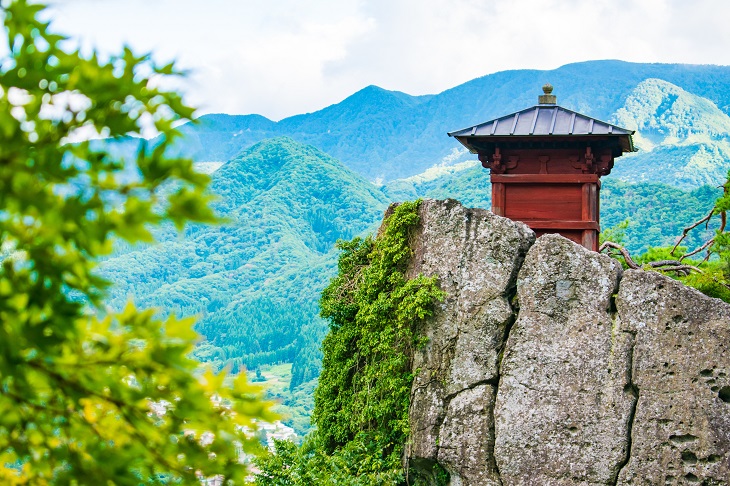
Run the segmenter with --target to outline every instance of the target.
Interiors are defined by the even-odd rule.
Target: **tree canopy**
[[[9,53],[0,62],[0,484],[150,484],[174,481],[193,483],[216,474],[241,483],[248,473],[240,463],[241,451],[251,451],[257,441],[250,432],[256,419],[268,418],[267,406],[242,374],[229,385],[224,374],[194,375],[198,363],[188,357],[196,339],[191,319],[156,318],[153,311],[138,310],[131,303],[119,314],[105,310],[104,299],[109,283],[98,277],[95,270],[97,258],[110,252],[115,239],[133,243],[152,240],[151,226],[170,220],[180,229],[188,222],[214,222],[205,191],[209,178],[195,171],[191,160],[166,156],[177,135],[173,126],[194,116],[179,94],[159,88],[166,79],[180,74],[173,64],[159,66],[149,55],[137,56],[128,48],[108,58],[70,48],[66,38],[50,31],[44,6],[24,0],[5,0],[1,14]],[[126,162],[115,155],[114,143],[88,140],[92,138],[140,137],[145,129],[161,134],[153,146],[140,141],[135,160]]]

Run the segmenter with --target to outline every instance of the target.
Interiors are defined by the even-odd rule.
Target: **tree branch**
[[[682,261],[683,259],[696,254],[707,248],[713,244],[714,242],[714,237],[706,242],[701,246],[691,252],[687,253],[683,255],[679,258],[679,261]],[[707,256],[705,260],[710,256],[711,252],[709,250]]]
[[[675,272],[686,276],[693,271],[700,273],[704,273],[698,267],[682,263],[681,260],[664,260],[649,262],[646,264],[654,269],[669,272]],[[599,249],[599,253],[604,251],[607,248],[618,250],[624,258],[628,266],[633,269],[640,269],[641,267],[632,259],[628,250],[623,246],[613,242],[607,241],[602,244]]]
[[[614,242],[606,241],[601,245],[599,249],[599,253],[603,252],[607,248],[612,248],[618,250],[624,258],[628,266],[633,269],[639,269],[640,267],[635,263],[631,257],[629,252],[622,246]]]
[[[673,255],[679,244],[683,241],[690,231],[703,223],[709,224],[709,222],[713,215],[714,215],[715,207],[713,206],[708,215],[695,222],[689,226],[684,228],[681,235],[675,244],[670,253]]]

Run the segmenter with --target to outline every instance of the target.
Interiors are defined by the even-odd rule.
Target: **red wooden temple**
[[[448,133],[478,156],[483,166],[491,170],[492,198],[492,211],[496,214],[526,223],[539,236],[546,233],[558,233],[594,251],[598,250],[600,177],[609,174],[614,164],[614,159],[626,152],[634,151],[632,136],[634,131],[624,129],[558,106],[550,85],[545,85],[536,106],[464,129]]]

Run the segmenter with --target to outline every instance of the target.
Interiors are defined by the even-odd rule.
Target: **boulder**
[[[412,358],[413,383],[409,413],[411,432],[405,459],[411,471],[432,484],[441,483],[441,467],[450,474],[451,486],[518,485],[619,485],[730,484],[730,306],[655,272],[639,270],[622,271],[618,261],[591,251],[558,235],[546,235],[535,240],[530,228],[483,210],[465,208],[457,202],[424,200],[419,210],[421,225],[412,236],[413,255],[408,275],[436,275],[447,297],[417,332],[425,339]]]
[[[409,417],[411,426],[410,465],[428,476],[434,463],[438,463],[450,473],[453,484],[500,484],[493,457],[493,433],[492,410],[499,373],[498,364],[506,333],[514,318],[510,300],[514,294],[517,274],[528,249],[534,241],[534,234],[527,226],[496,215],[486,210],[465,208],[455,200],[437,201],[424,199],[419,210],[421,225],[412,238],[413,255],[408,274],[438,275],[440,285],[447,295],[427,324],[418,333],[426,337],[426,344],[416,351],[413,361],[414,379]]]
[[[660,274],[635,270],[626,272],[616,299],[622,332],[635,334],[631,380],[638,398],[630,436],[631,450],[627,464],[621,471],[618,484],[683,484],[724,485],[730,483],[730,306]]]
[[[558,235],[546,235],[539,238],[530,250],[519,274],[518,285],[519,315],[509,335],[504,354],[494,413],[496,434],[495,457],[503,484],[539,485],[556,484],[613,484],[627,453],[628,425],[635,397],[629,385],[631,335],[620,331],[614,318],[613,295],[617,292],[621,271],[620,263],[608,257],[588,250]]]

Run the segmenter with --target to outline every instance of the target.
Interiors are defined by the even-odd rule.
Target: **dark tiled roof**
[[[527,109],[470,127],[448,133],[448,135],[456,138],[468,148],[473,149],[467,141],[466,137],[492,137],[496,138],[515,137],[542,137],[605,136],[621,138],[620,143],[624,152],[634,151],[633,142],[631,136],[634,132],[581,114],[553,104],[537,105]]]

